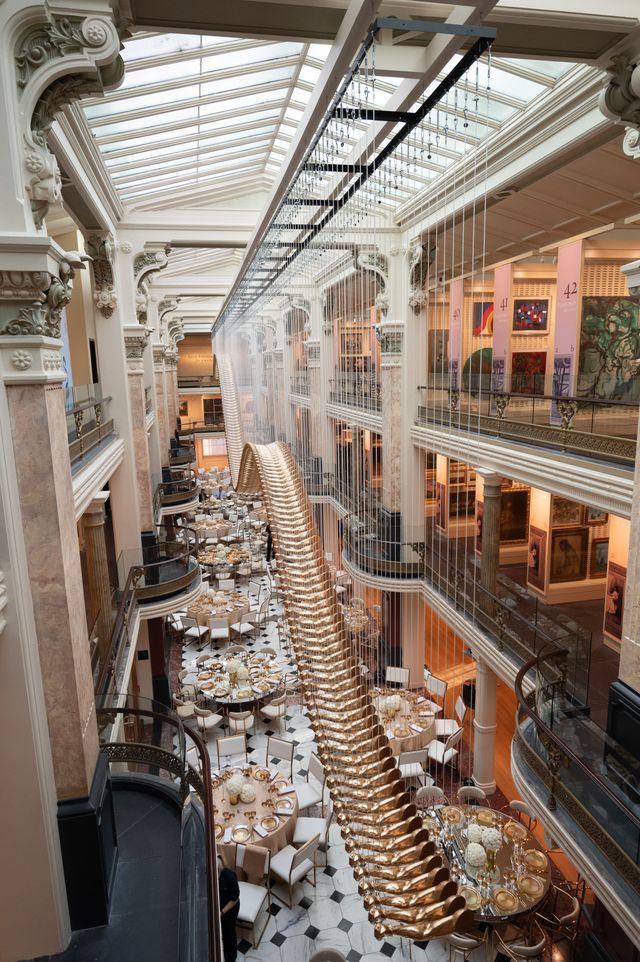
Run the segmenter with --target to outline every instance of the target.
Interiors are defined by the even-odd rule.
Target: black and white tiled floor
[[[307,962],[318,949],[338,949],[349,962],[386,962],[390,959],[420,962],[449,962],[449,952],[444,940],[432,940],[427,943],[414,943],[396,938],[380,941],[376,939],[353,877],[338,826],[334,824],[330,830],[330,843],[325,868],[324,853],[319,852],[316,888],[308,880],[294,887],[292,910],[272,896],[271,916],[259,947],[253,950],[250,930],[238,929],[239,958],[258,962]],[[299,782],[306,776],[310,754],[315,750],[310,721],[302,704],[289,704],[284,721],[285,737],[299,743],[294,758],[294,782]],[[267,644],[279,652],[279,659],[287,671],[295,670],[293,658],[280,649],[275,621],[281,614],[280,604],[271,603],[270,624],[247,646],[257,650]],[[250,759],[260,763],[264,762],[268,734],[282,735],[283,731],[271,730],[259,721],[256,731],[248,737]],[[209,736],[209,749],[213,765],[217,764],[214,732]],[[194,661],[197,653],[192,649],[182,658],[185,667]],[[274,884],[272,892],[286,897],[286,890]],[[265,919],[261,917],[258,924],[262,926]],[[225,649],[214,649],[213,655]],[[321,815],[319,811],[305,813]]]

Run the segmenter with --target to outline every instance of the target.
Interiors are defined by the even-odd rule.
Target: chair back
[[[339,951],[335,949],[320,949],[313,954],[309,959],[308,962],[346,962],[346,957]]]
[[[403,765],[418,764],[423,767],[426,765],[427,753],[426,749],[417,750],[401,752],[398,757],[398,765],[401,766]]]
[[[274,648],[267,646],[256,652],[256,656],[277,656],[277,652]]]
[[[385,681],[388,682],[398,683],[405,686],[409,685],[410,669],[392,666],[387,666],[385,673]]]
[[[235,579],[219,579],[219,586],[220,590],[227,590],[231,591],[235,589]]]
[[[246,733],[233,735],[220,737],[216,741],[216,745],[218,761],[218,767],[221,768],[221,759],[227,757],[238,754],[244,754],[247,759],[247,748]]]
[[[198,624],[195,618],[190,615],[184,615],[182,618],[182,623],[185,628],[196,627]]]
[[[463,786],[457,790],[456,801],[461,804],[466,804],[470,802],[482,802],[487,800],[486,792],[477,786]]]
[[[266,847],[237,843],[235,851],[235,868],[243,868],[245,859],[245,854],[250,855],[254,867],[260,867],[261,875],[259,878],[252,872],[251,882],[254,884],[266,884],[270,873],[270,867],[271,851]]]
[[[415,803],[418,808],[428,808],[447,804],[447,800],[443,790],[439,787],[434,785],[421,787],[417,790],[415,797]]]
[[[313,777],[324,786],[325,778],[325,774],[324,769],[320,760],[316,754],[313,751],[310,756],[309,763],[308,774]]]
[[[269,736],[267,741],[266,754],[266,758],[267,764],[270,757],[277,758],[283,760],[292,761],[294,756],[294,743],[286,739],[275,736]]]
[[[445,744],[445,751],[455,748],[462,738],[464,729],[460,727],[448,738]]]
[[[454,707],[454,711],[457,718],[461,725],[463,724],[466,717],[467,707],[463,700],[461,696],[458,696]]]
[[[425,689],[432,695],[434,695],[439,698],[444,702],[447,693],[448,683],[443,680],[438,678],[432,674],[430,674],[428,679],[425,680]]]
[[[236,728],[241,729],[245,732],[252,726],[248,722],[253,719],[253,712],[249,710],[245,711],[237,712],[228,712],[228,718],[233,720]]]
[[[228,632],[229,624],[228,619],[224,618],[215,617],[211,617],[208,622],[210,629],[227,629],[227,634]]]
[[[320,835],[317,834],[302,846],[296,853],[291,862],[290,869],[290,876],[305,860],[314,860],[315,854],[320,842]]]
[[[238,645],[230,645],[228,649],[226,649],[225,656],[230,656],[236,654],[245,654],[245,647]]]

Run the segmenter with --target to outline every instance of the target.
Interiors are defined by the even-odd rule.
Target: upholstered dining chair
[[[251,866],[251,877],[244,881],[238,881],[240,893],[239,908],[237,920],[238,925],[247,925],[251,928],[253,949],[257,949],[271,917],[270,865],[271,859],[271,851],[267,848],[256,846],[237,844],[235,854],[235,868],[246,870]],[[266,913],[264,923],[256,941],[255,935],[257,920],[266,904]]]
[[[280,899],[290,910],[292,907],[292,896],[293,886],[303,880],[313,870],[313,882],[314,888],[316,883],[316,865],[315,858],[320,839],[318,834],[298,849],[291,845],[287,846],[271,858],[271,875],[278,881],[287,886],[288,892],[288,900]],[[273,892],[275,897],[279,897]]]

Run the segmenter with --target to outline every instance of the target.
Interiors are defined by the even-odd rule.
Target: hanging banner
[[[464,286],[461,278],[450,281],[450,303],[449,307],[450,319],[449,360],[449,382],[450,390],[457,391],[460,387],[460,371],[462,334],[461,330]]]
[[[581,240],[559,247],[558,252],[557,295],[555,323],[552,392],[554,398],[570,397],[575,395],[577,372],[577,357],[581,318],[581,272],[583,256]],[[551,414],[551,424],[561,424],[561,418],[554,399]]]
[[[505,393],[509,390],[508,379],[508,351],[510,336],[510,311],[512,266],[508,264],[497,268],[494,273],[494,311],[491,389],[494,394]],[[495,399],[492,398],[491,411],[495,411]]]

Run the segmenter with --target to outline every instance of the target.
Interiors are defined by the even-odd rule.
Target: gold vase
[[[494,873],[496,866],[496,850],[486,849],[487,863],[487,867],[490,872]]]
[[[239,801],[239,794],[237,793],[229,793],[229,801],[231,805],[237,805]]]

